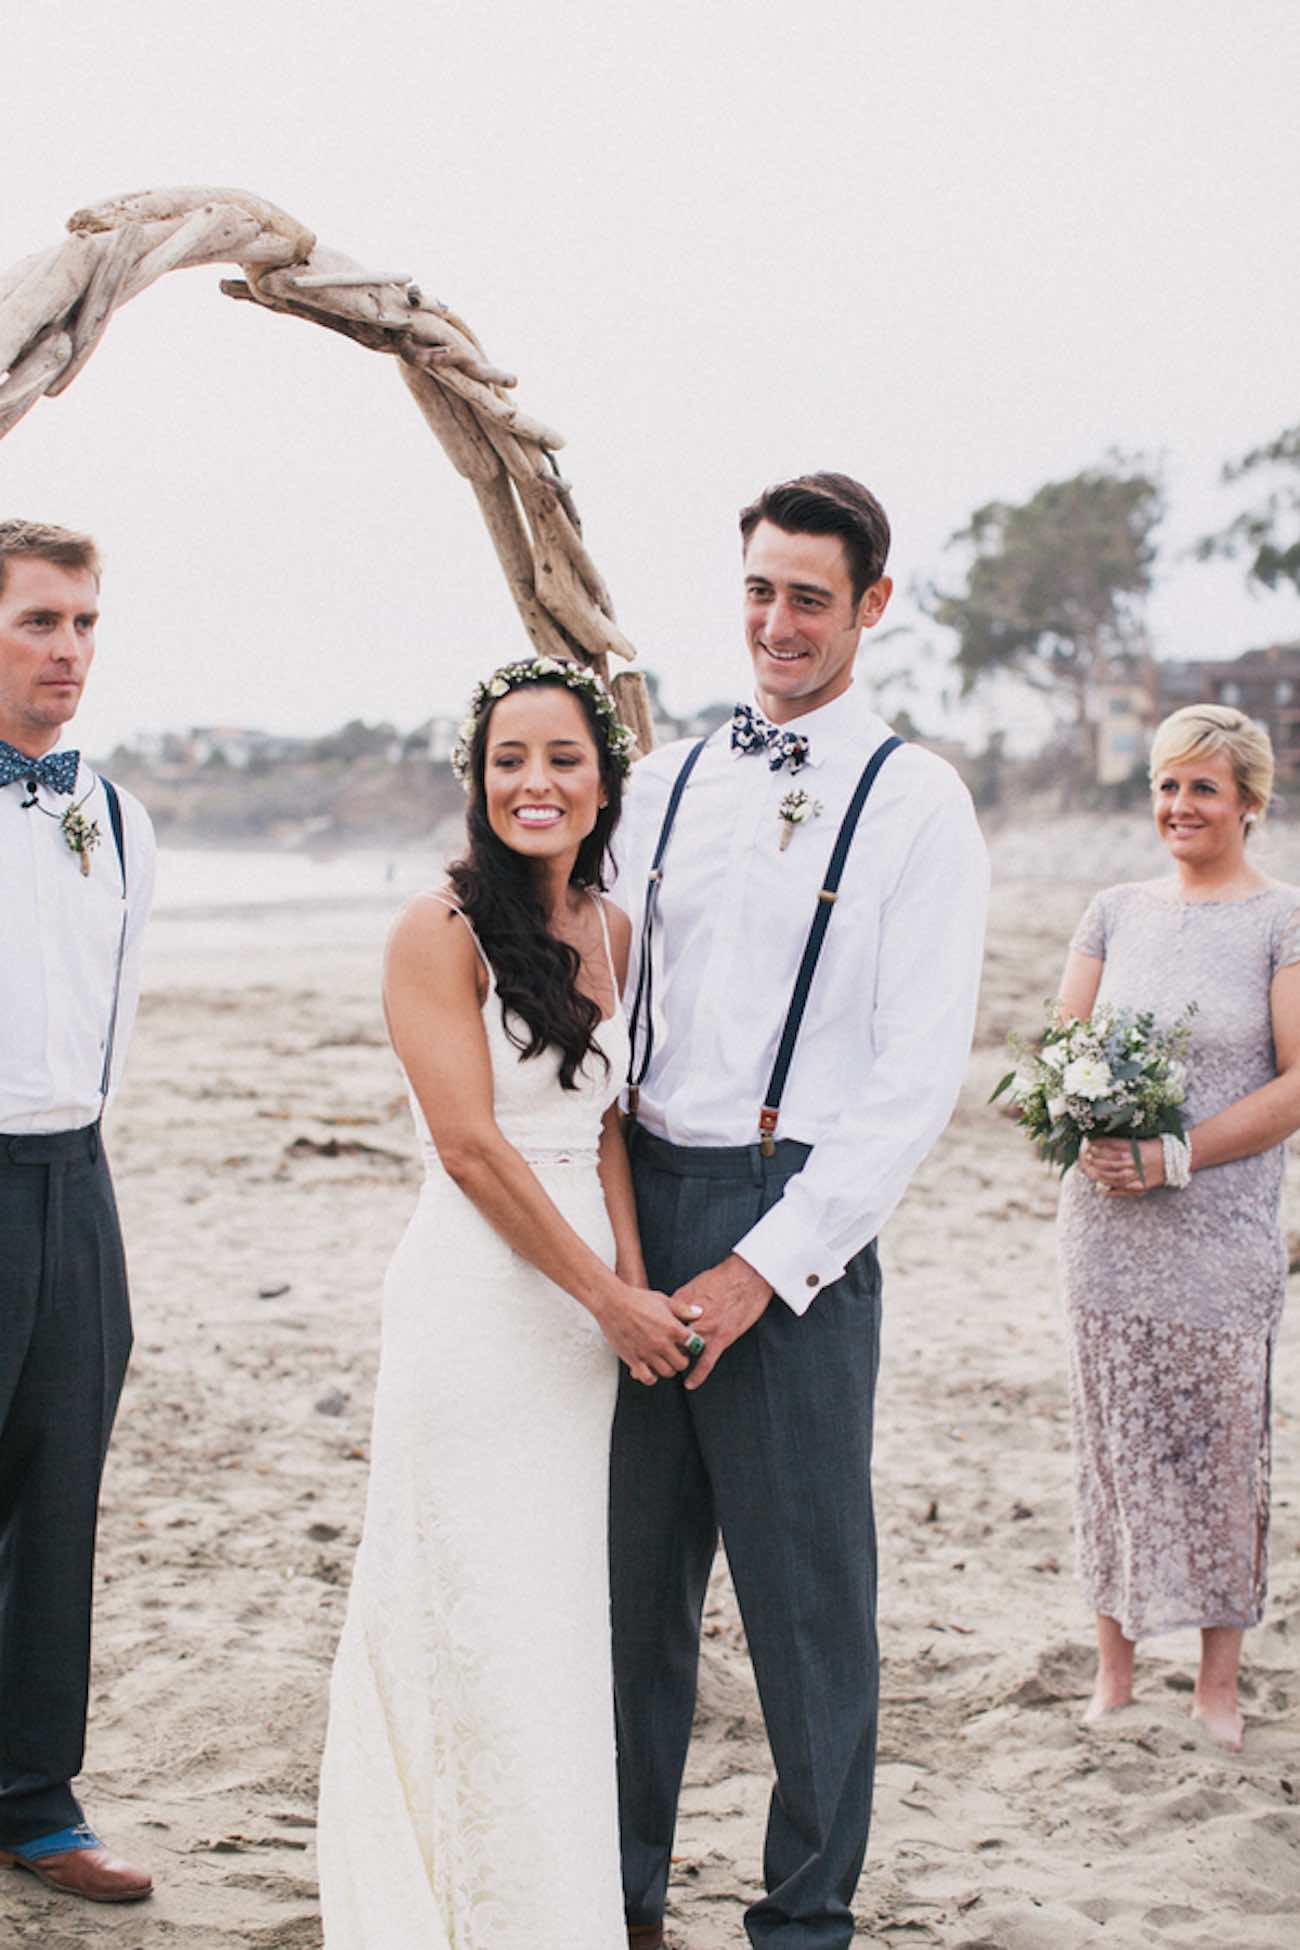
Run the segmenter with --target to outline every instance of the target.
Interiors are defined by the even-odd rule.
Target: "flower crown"
[[[611,761],[624,778],[629,773],[635,748],[634,736],[619,718],[611,696],[595,673],[585,665],[546,656],[505,664],[474,688],[467,716],[461,722],[450,762],[454,773],[466,790],[470,789],[470,747],[485,712],[501,697],[526,684],[558,678],[567,688],[587,696],[599,719]]]

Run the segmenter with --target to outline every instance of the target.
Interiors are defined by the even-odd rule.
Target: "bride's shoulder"
[[[445,887],[420,891],[412,896],[398,913],[392,929],[393,936],[406,933],[449,932],[457,936],[466,936],[468,928],[463,911],[452,889]]]
[[[628,914],[614,899],[603,893],[596,893],[595,897],[606,926],[610,950],[619,987],[625,982],[632,938],[632,923]]]
[[[388,938],[386,963],[390,971],[410,968],[435,977],[481,967],[481,952],[474,931],[450,888],[419,892],[410,899],[397,916]]]
[[[596,894],[600,910],[605,918],[614,942],[630,940],[632,923],[629,914],[613,895],[601,892]]]

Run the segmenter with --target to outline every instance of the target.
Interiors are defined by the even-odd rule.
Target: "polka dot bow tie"
[[[810,757],[810,742],[806,736],[777,727],[750,706],[742,703],[735,707],[731,724],[731,748],[744,754],[759,751],[766,752],[770,771],[778,771],[785,767],[793,774],[799,771]]]
[[[62,751],[37,758],[29,757],[0,739],[0,787],[19,781],[42,785],[54,793],[66,796],[74,792],[80,756],[78,751]]]

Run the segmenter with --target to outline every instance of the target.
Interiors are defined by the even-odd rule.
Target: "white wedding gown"
[[[619,1875],[606,1538],[608,1452],[618,1361],[589,1313],[504,1242],[443,1170],[413,1099],[427,1170],[417,1208],[386,1276],[367,1513],[332,1681],[320,1794],[318,1856],[326,1950],[623,1950],[626,1937]],[[490,968],[484,1018],[494,1074],[494,1116],[573,1228],[611,1265],[614,1245],[595,1164],[600,1122],[626,1067],[626,1030],[620,1008],[596,1033],[610,1068],[589,1057],[575,1091],[562,1090],[554,1051],[524,1062],[506,1034]]]

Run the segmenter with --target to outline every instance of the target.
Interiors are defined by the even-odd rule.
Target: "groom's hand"
[[[706,1345],[685,1380],[685,1387],[691,1391],[702,1385],[727,1347],[740,1338],[762,1315],[773,1295],[773,1288],[748,1263],[733,1252],[719,1264],[702,1272],[675,1293],[672,1304],[686,1303],[702,1309],[693,1327]]]

